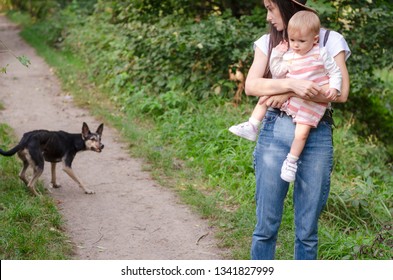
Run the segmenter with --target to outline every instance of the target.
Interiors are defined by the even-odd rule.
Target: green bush
[[[79,26],[69,30],[65,43],[67,47],[80,53],[89,62],[91,75],[100,77],[108,88],[114,89],[114,99],[127,103],[131,95],[141,91],[153,99],[157,96],[170,94],[174,92],[179,96],[183,95],[194,100],[200,100],[216,94],[226,98],[231,98],[234,87],[234,82],[228,82],[228,67],[242,59],[245,65],[249,65],[252,57],[252,45],[249,38],[256,38],[261,30],[253,26],[247,20],[241,21],[231,18],[212,16],[203,22],[197,23],[191,19],[168,16],[164,18],[158,23],[154,25],[136,21],[121,25],[115,25],[105,21],[109,16],[104,13],[89,18],[80,31]],[[100,54],[97,56],[98,49]]]
[[[351,89],[349,101],[338,108],[354,114],[357,121],[353,126],[359,135],[366,137],[370,135],[375,135],[387,146],[391,162],[393,157],[393,145],[391,139],[393,132],[393,88],[389,86],[375,74],[382,69],[393,70],[393,51],[392,53],[393,39],[392,33],[393,25],[391,19],[393,15],[393,2],[388,0],[358,2],[360,1],[337,0],[335,1],[325,1],[334,5],[335,9],[329,11],[323,15],[324,21],[328,27],[339,31],[343,34],[350,46],[352,54],[348,62],[348,66],[351,82]]]

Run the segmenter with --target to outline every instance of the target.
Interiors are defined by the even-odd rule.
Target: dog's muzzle
[[[101,143],[99,147],[94,147],[94,146],[90,148],[90,150],[100,153],[104,147],[103,143],[102,145]]]
[[[101,152],[103,150],[104,146],[103,144],[100,144],[100,146],[98,150],[98,152]]]

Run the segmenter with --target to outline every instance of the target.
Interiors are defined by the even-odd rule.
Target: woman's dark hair
[[[270,61],[270,56],[273,48],[279,44],[283,39],[288,40],[287,35],[287,26],[290,19],[295,13],[301,10],[305,9],[289,0],[272,0],[270,1],[276,4],[280,12],[284,25],[284,30],[280,32],[278,31],[270,24],[269,31],[270,36],[268,54],[268,61]],[[269,64],[264,74],[264,78],[270,78],[272,77]]]

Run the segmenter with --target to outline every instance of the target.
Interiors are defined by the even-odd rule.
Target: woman
[[[245,88],[247,95],[264,96],[266,104],[270,107],[264,119],[262,127],[254,153],[254,160],[256,179],[256,203],[257,223],[253,234],[251,252],[252,259],[274,259],[278,231],[282,217],[284,201],[290,184],[280,179],[281,164],[285,159],[290,149],[291,143],[294,136],[295,126],[291,118],[277,109],[291,96],[295,96],[319,102],[332,102],[323,95],[324,90],[312,81],[291,79],[272,79],[269,70],[269,60],[272,49],[286,38],[286,30],[288,22],[292,15],[301,10],[315,11],[305,5],[307,0],[264,0],[264,5],[267,10],[267,20],[270,24],[270,32],[256,41],[254,59],[247,76]],[[299,160],[293,194],[295,215],[295,259],[316,259],[318,247],[318,220],[321,212],[326,203],[329,194],[333,157],[331,117],[329,109],[317,127],[311,130],[305,147]],[[349,92],[349,77],[345,61],[350,56],[350,51],[345,40],[338,32],[331,31],[328,35],[325,47],[329,53],[335,60],[341,71],[343,77],[341,95],[334,102],[346,102]],[[319,45],[323,47],[326,30],[321,28]]]

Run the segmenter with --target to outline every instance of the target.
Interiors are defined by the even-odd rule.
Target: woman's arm
[[[321,90],[321,87],[311,81],[303,80],[299,80],[290,78],[278,79],[263,78],[265,70],[268,65],[268,59],[266,55],[256,46],[254,55],[254,59],[247,76],[245,84],[245,91],[247,95],[258,96],[269,96],[282,94],[293,93],[299,96],[299,97],[308,98],[318,95]]]
[[[345,59],[345,52],[343,51],[334,57],[334,58],[338,67],[340,68],[342,76],[342,80],[341,95],[333,102],[344,103],[347,101],[349,95],[350,85],[350,79]]]
[[[342,51],[334,57],[334,59],[337,65],[340,69],[342,76],[341,95],[335,99],[333,100],[325,97],[324,93],[328,87],[328,85],[322,88],[322,90],[319,95],[316,96],[310,100],[317,102],[328,102],[345,103],[347,100],[349,95],[350,85],[350,80],[348,70],[346,66],[345,55],[345,53],[346,52]]]

